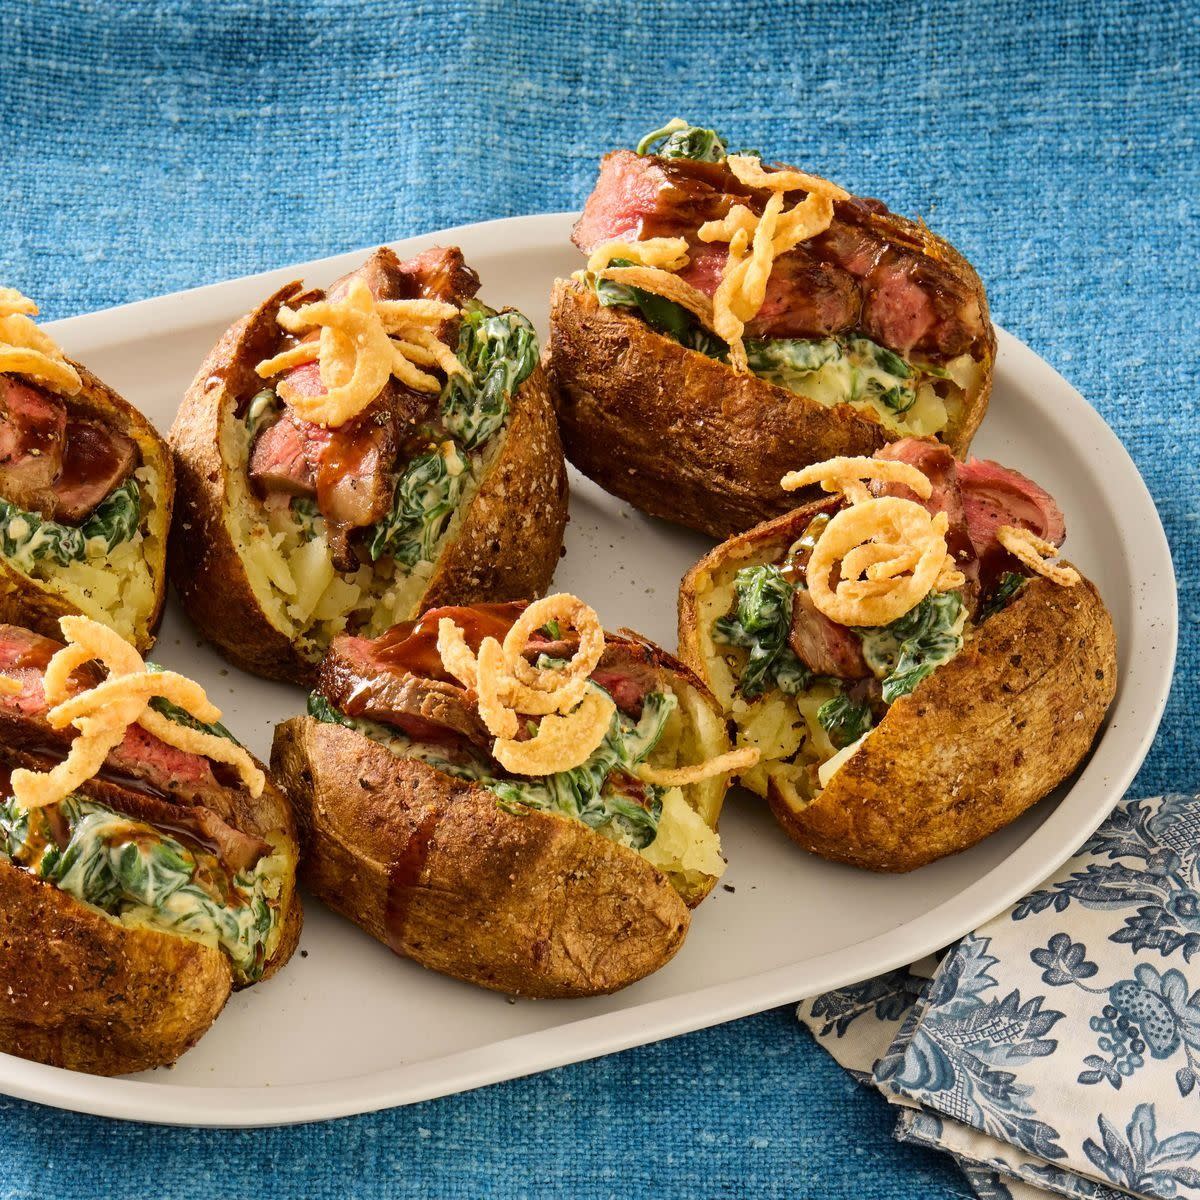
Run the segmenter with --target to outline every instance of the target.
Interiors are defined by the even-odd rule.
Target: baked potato
[[[138,655],[88,638],[99,625],[67,617],[68,647],[18,626],[0,626],[0,1029],[0,1052],[102,1076],[124,1074],[173,1063],[207,1031],[232,992],[272,976],[292,956],[303,922],[295,882],[298,847],[287,800],[221,726],[201,724],[193,712],[165,700],[163,692],[180,697],[171,672],[150,673],[152,699],[141,693],[137,724],[123,722],[139,705],[112,690],[146,678],[146,671],[105,679],[93,662],[52,684],[55,655],[98,652],[110,667],[131,668]],[[101,710],[114,724],[107,755],[82,765]],[[75,705],[92,723],[80,732],[50,719],[50,706]],[[145,726],[155,721],[170,727],[165,740]],[[217,743],[219,759],[199,752]]]
[[[374,640],[335,638],[320,672],[308,712],[277,727],[271,765],[296,811],[303,849],[302,881],[311,893],[400,954],[434,970],[490,989],[536,997],[580,997],[616,991],[660,968],[678,951],[689,927],[689,911],[707,895],[724,869],[716,828],[731,762],[724,724],[711,696],[682,664],[631,633],[603,636],[592,612],[556,596],[527,608],[522,604],[439,608]],[[542,689],[513,700],[507,666],[493,674],[500,653],[517,655]],[[497,679],[523,714],[495,705]],[[458,660],[443,651],[447,630],[461,634]],[[573,610],[575,633],[553,625]]]
[[[785,832],[803,847],[823,857],[878,871],[907,871],[963,849],[1008,824],[1070,775],[1087,754],[1116,691],[1116,649],[1112,620],[1095,587],[1069,566],[1047,561],[1066,534],[1061,512],[1050,496],[1019,473],[984,460],[956,463],[945,446],[906,438],[872,458],[813,466],[801,482],[820,477],[836,492],[727,540],[698,563],[682,582],[679,606],[680,654],[716,696],[736,729],[736,743],[758,747],[761,761],[739,780],[768,803]],[[863,495],[867,479],[877,495]]]
[[[166,548],[174,495],[173,467],[169,450],[146,418],[83,366],[65,356],[55,342],[31,320],[37,305],[12,289],[0,288],[0,622],[19,622],[48,635],[57,634],[59,617],[78,612],[108,625],[142,651],[152,646],[166,592]]]
[[[434,249],[403,263],[388,249],[379,249],[361,267],[320,294],[289,283],[230,329],[209,355],[189,389],[170,434],[179,476],[180,512],[170,541],[169,574],[198,630],[234,663],[265,677],[309,683],[330,640],[344,631],[372,636],[434,604],[509,599],[544,592],[559,558],[566,515],[567,474],[533,328],[518,312],[495,312],[472,299],[480,283],[457,249]]]
[[[566,455],[577,468],[615,495],[648,513],[723,538],[795,506],[777,482],[785,471],[837,456],[862,456],[902,436],[935,436],[962,457],[984,414],[991,390],[995,340],[983,286],[967,260],[923,225],[789,167],[765,169],[757,156],[728,154],[716,133],[675,122],[645,139],[637,148],[608,154],[572,238],[589,262],[573,280],[557,280],[552,298],[549,361]]]

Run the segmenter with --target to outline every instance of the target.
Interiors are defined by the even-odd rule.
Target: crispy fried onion
[[[587,685],[604,649],[604,633],[595,611],[571,594],[557,594],[530,604],[506,634],[503,644],[491,637],[483,639],[477,657],[469,648],[462,630],[448,617],[438,623],[438,649],[446,669],[477,694],[480,717],[496,739],[493,754],[505,768],[519,774],[547,775],[571,769],[583,763],[603,740],[615,709],[610,699]],[[577,632],[580,647],[562,668],[539,668],[526,661],[524,653],[533,634],[553,620]],[[543,717],[535,735],[527,741],[516,741],[523,717]]]
[[[31,317],[39,312],[37,304],[13,288],[0,287],[0,373],[11,372],[35,378],[60,394],[74,396],[82,389],[82,382],[76,370],[65,358],[61,349],[53,339],[36,325]]]
[[[570,770],[585,762],[605,738],[616,710],[611,698],[589,682],[605,648],[605,633],[594,610],[572,594],[555,594],[528,605],[501,642],[489,637],[482,640],[477,656],[468,645],[463,631],[450,617],[439,620],[437,646],[445,669],[477,694],[480,717],[494,738],[493,755],[503,768],[517,775],[546,776]],[[525,658],[532,636],[553,620],[564,634],[570,628],[578,638],[578,649],[564,666],[539,668]],[[750,754],[757,762],[757,750],[720,756],[708,763],[666,771],[664,786],[679,786],[752,765]],[[542,718],[527,740],[517,739],[523,723],[532,716]]]
[[[681,237],[670,238],[656,237],[633,242],[615,241],[604,243],[592,252],[588,260],[586,270],[592,273],[600,272],[610,264],[613,259],[621,258],[642,266],[676,272],[688,263],[686,239]]]
[[[319,337],[290,348],[258,364],[256,371],[264,379],[308,362],[319,361],[321,381],[327,390],[320,396],[302,395],[283,381],[278,391],[301,419],[336,428],[359,414],[374,400],[392,375],[417,392],[437,392],[442,385],[436,377],[420,368],[434,366],[448,375],[464,369],[450,347],[438,336],[442,323],[460,312],[453,304],[427,299],[377,301],[362,278],[351,279],[344,296],[336,300],[323,299],[303,305],[298,309],[280,308],[277,319],[281,327],[297,336],[319,327]]]
[[[996,536],[1000,544],[1029,569],[1060,586],[1071,587],[1080,582],[1080,575],[1072,566],[1048,561],[1059,557],[1058,548],[1027,529],[1003,524],[996,529]]]
[[[656,768],[647,763],[639,764],[635,769],[637,775],[643,782],[662,787],[678,787],[698,783],[717,776],[728,774],[755,766],[761,757],[758,747],[743,747],[710,759],[703,763],[676,768]]]
[[[184,726],[147,707],[158,696],[183,709],[200,723],[213,723],[222,716],[197,683],[172,671],[150,672],[136,650],[106,626],[80,616],[66,616],[59,621],[67,644],[50,659],[43,681],[50,725],[57,730],[72,725],[78,730],[65,760],[47,772],[20,769],[11,774],[13,797],[28,810],[57,803],[98,772],[112,750],[122,742],[129,726],[136,723],[159,740],[187,753],[200,755],[235,767],[252,797],[261,796],[266,778],[244,749],[226,738]],[[102,683],[74,695],[69,678],[79,667],[95,659],[104,664],[110,674]]]
[[[908,463],[864,457],[839,456],[786,474],[780,482],[784,490],[792,491],[819,484],[825,492],[842,492],[853,505],[869,498],[870,494],[862,481],[894,482],[906,486],[922,499],[928,499],[932,493],[932,486],[927,476],[916,467]]]
[[[691,312],[704,327],[711,330],[715,327],[712,302],[707,295],[684,280],[664,269],[641,266],[627,267],[607,267],[597,272],[595,277],[631,286],[672,301]]]
[[[736,178],[748,188],[768,190],[772,193],[760,217],[745,205],[735,205],[723,219],[703,223],[696,234],[702,242],[728,242],[729,251],[721,281],[712,299],[713,330],[730,345],[730,364],[740,372],[749,370],[743,339],[745,324],[759,312],[765,299],[767,284],[776,258],[828,229],[833,220],[833,200],[846,199],[849,193],[826,180],[793,170],[766,171],[757,157],[731,154],[726,161]],[[785,192],[805,189],[807,196],[785,212]]]
[[[932,517],[922,505],[897,497],[867,498],[835,513],[812,550],[806,573],[810,597],[817,609],[832,621],[847,626],[884,626],[913,609],[932,590],[950,590],[965,583],[948,556],[945,535],[949,519],[944,512]],[[834,566],[839,567],[838,583],[832,584]]]

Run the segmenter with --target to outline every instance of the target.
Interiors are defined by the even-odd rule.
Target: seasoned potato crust
[[[549,359],[566,456],[578,469],[608,491],[648,513],[723,539],[795,506],[798,498],[780,490],[779,481],[787,471],[840,455],[867,456],[897,436],[870,416],[844,403],[831,408],[750,374],[742,374],[653,330],[643,319],[617,307],[602,307],[584,283],[557,280],[552,297]],[[961,458],[985,412],[990,392],[994,340],[989,344],[984,384],[942,440]],[[979,285],[979,299],[986,316],[986,301]]]
[[[629,985],[662,966],[680,948],[690,922],[687,908],[665,877],[637,854],[564,817],[538,812],[508,814],[482,787],[452,778],[419,761],[399,758],[358,732],[300,716],[277,727],[271,764],[296,808],[304,850],[303,882],[317,897],[399,953],[441,973],[499,991],[542,997],[571,997],[607,993]]]
[[[770,794],[771,809],[793,840],[821,856],[878,871],[907,871],[972,845],[1005,826],[1070,776],[1087,754],[1116,692],[1116,641],[1110,617],[1093,584],[1086,579],[1071,589],[1037,578],[1003,610],[985,622],[957,656],[927,677],[911,694],[895,702],[876,729],[811,804],[802,807],[776,787]]]

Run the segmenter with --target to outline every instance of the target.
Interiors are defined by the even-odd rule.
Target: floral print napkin
[[[842,1065],[900,1106],[897,1138],[942,1149],[956,1156],[976,1194],[985,1200],[1032,1200],[1050,1193],[1090,1200],[1119,1200],[1130,1195],[1168,1200],[1200,1200],[1200,959],[1200,854],[1200,797],[1173,795],[1122,802],[1080,852],[1051,880],[950,949],[927,981],[918,970],[899,971],[802,1002],[797,1016]]]

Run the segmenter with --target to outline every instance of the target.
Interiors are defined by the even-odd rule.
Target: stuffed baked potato
[[[691,907],[702,901],[724,869],[716,827],[730,768],[756,755],[730,756],[724,725],[711,697],[685,667],[636,635],[604,636],[591,611],[569,596],[536,603],[437,609],[372,641],[346,637],[333,641],[305,716],[286,721],[276,732],[271,764],[296,810],[304,853],[303,882],[312,893],[397,952],[431,969],[489,988],[543,998],[595,995],[623,988],[667,963],[685,939]]]
[[[673,122],[637,147],[608,154],[572,238],[589,262],[574,280],[556,282],[551,311],[550,362],[564,444],[569,460],[602,487],[646,512],[723,538],[795,505],[777,486],[784,471],[840,455],[866,455],[904,435],[936,436],[958,456],[964,454],[989,402],[995,346],[984,289],[967,260],[923,225],[892,214],[885,206],[788,167],[765,168],[757,156],[729,154],[715,132]]]
[[[820,856],[879,871],[907,871],[971,845],[1010,822],[1070,775],[1087,753],[1116,691],[1115,638],[1111,618],[1094,585],[1068,566],[1047,561],[1066,533],[1061,511],[1046,492],[1020,474],[986,460],[956,463],[944,446],[908,438],[893,444],[876,459],[836,460],[801,473],[802,484],[821,478],[837,493],[757,526],[717,547],[687,574],[680,590],[680,653],[721,702],[737,731],[735,741],[761,750],[759,765],[741,774],[742,784],[765,798],[793,840]]]
[[[202,633],[236,664],[270,678],[309,682],[331,638],[345,631],[373,636],[433,604],[514,598],[543,592],[558,560],[566,514],[566,468],[533,329],[518,312],[495,312],[472,299],[480,283],[457,249],[434,249],[406,262],[384,248],[322,294],[288,284],[230,329],[210,353],[185,398],[169,437],[178,459],[180,510],[171,541],[170,573],[186,608]]]
[[[143,650],[152,646],[166,592],[166,551],[174,494],[173,466],[167,446],[143,416],[78,362],[66,358],[53,340],[30,319],[37,306],[12,289],[0,288],[0,621],[22,623],[50,636],[57,633],[60,616],[78,612],[100,621]]]
[[[123,1074],[172,1063],[205,1033],[232,993],[273,975],[293,953],[303,920],[294,882],[298,852],[292,815],[282,794],[222,727],[210,724],[214,714],[198,687],[169,672],[147,671],[134,650],[94,622],[70,616],[62,622],[68,646],[13,625],[0,626],[0,1008],[0,1051],[54,1065],[103,1075]],[[75,729],[51,718],[71,715]],[[112,671],[106,680],[92,656]]]

